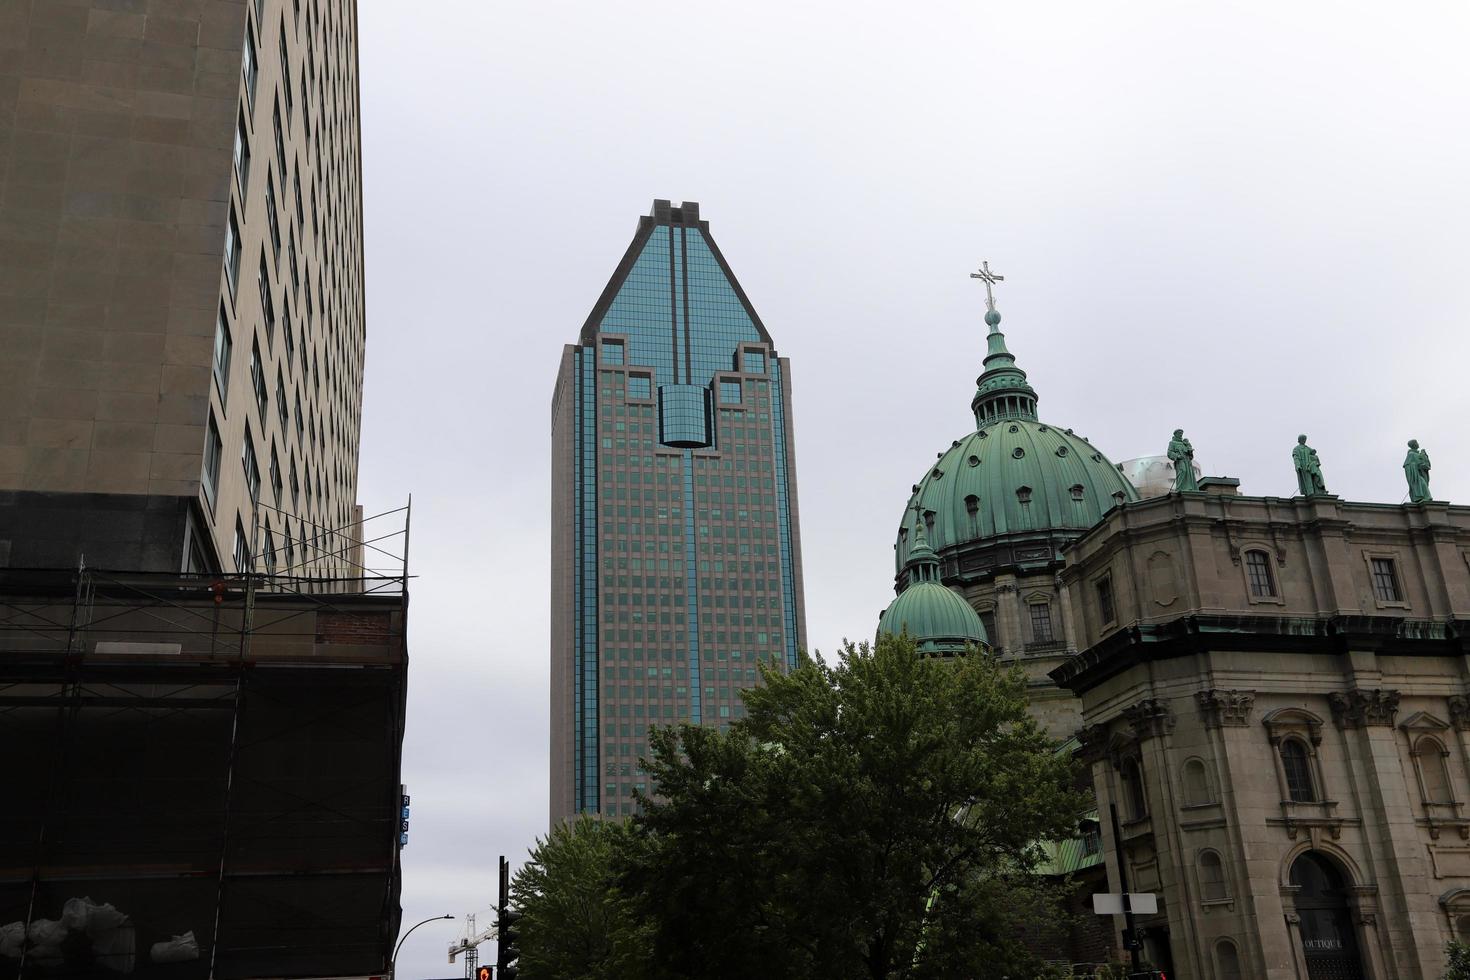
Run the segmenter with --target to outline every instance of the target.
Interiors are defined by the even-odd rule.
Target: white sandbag
[[[150,959],[155,963],[174,963],[199,959],[199,947],[192,930],[180,935],[175,935],[168,941],[153,944],[150,951]]]
[[[26,933],[25,923],[17,921],[0,926],[0,956],[15,959],[20,959]]]

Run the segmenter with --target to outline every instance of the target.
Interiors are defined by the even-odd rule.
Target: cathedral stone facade
[[[1116,806],[1130,889],[1160,895],[1159,914],[1140,921],[1152,953],[1176,966],[1171,976],[1213,978],[1435,980],[1442,974],[1444,944],[1470,927],[1470,662],[1462,638],[1470,616],[1470,509],[1437,502],[1401,505],[1351,503],[1327,496],[1282,498],[1176,493],[1118,507],[1070,547],[1062,574],[1083,649],[1051,673],[1056,682],[1081,698],[1081,740],[1102,813]],[[1104,834],[1110,880],[1116,884],[1118,856]]]
[[[937,655],[957,655],[978,642],[1027,673],[1034,715],[1053,736],[1078,747],[1099,804],[1053,872],[1071,874],[1088,890],[1156,893],[1158,913],[1137,917],[1142,954],[1174,980],[1439,980],[1447,941],[1470,938],[1470,666],[1463,638],[1470,623],[1470,509],[1428,499],[1427,484],[1402,505],[1347,502],[1327,493],[1304,436],[1295,454],[1304,495],[1292,498],[1241,496],[1235,479],[1196,477],[1188,442],[1176,431],[1168,468],[1178,489],[1132,482],[1087,439],[1038,418],[1036,393],[1008,351],[992,299],[986,362],[970,406],[976,426],[941,452],[912,489],[895,543],[897,599],[880,620],[880,631],[907,631]],[[967,620],[934,592],[947,586],[977,614]],[[1122,923],[1106,921],[1123,949]]]

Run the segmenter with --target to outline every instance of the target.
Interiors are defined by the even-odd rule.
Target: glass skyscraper
[[[698,204],[658,200],[646,217],[574,343],[564,348],[553,400],[551,815],[553,822],[581,812],[631,814],[634,788],[647,788],[637,760],[646,753],[648,726],[686,721],[721,727],[744,714],[739,691],[755,683],[759,661],[793,666],[805,632],[790,401],[790,371],[699,216]]]

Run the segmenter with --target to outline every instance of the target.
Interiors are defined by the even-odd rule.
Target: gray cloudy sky
[[[369,342],[361,485],[370,512],[414,497],[410,699],[404,771],[414,802],[403,902],[406,922],[490,906],[497,853],[518,861],[547,822],[549,404],[559,351],[577,332],[654,197],[695,200],[783,354],[791,357],[809,635],[819,650],[868,635],[891,594],[892,539],[910,486],[941,449],[974,425],[967,408],[983,350],[983,288],[966,276],[983,258],[1008,279],[997,295],[1011,347],[1039,392],[1042,419],[1077,429],[1116,460],[1162,451],[1174,426],[1185,427],[1207,472],[1240,477],[1245,493],[1291,494],[1290,450],[1298,431],[1310,433],[1332,490],[1357,500],[1401,501],[1404,440],[1417,435],[1434,459],[1435,497],[1470,502],[1470,440],[1465,439],[1470,205],[1470,9],[1462,3],[801,3],[360,2]],[[403,948],[405,977],[457,977],[442,957],[455,926],[423,927]]]

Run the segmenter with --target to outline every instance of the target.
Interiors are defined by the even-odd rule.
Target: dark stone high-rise
[[[684,721],[721,726],[743,714],[739,691],[754,684],[759,660],[792,666],[805,635],[790,399],[790,371],[700,217],[697,203],[655,202],[574,343],[564,348],[553,400],[553,483],[551,707],[551,814],[553,821],[584,812],[631,814],[634,787],[646,788],[637,766],[649,725]]]

